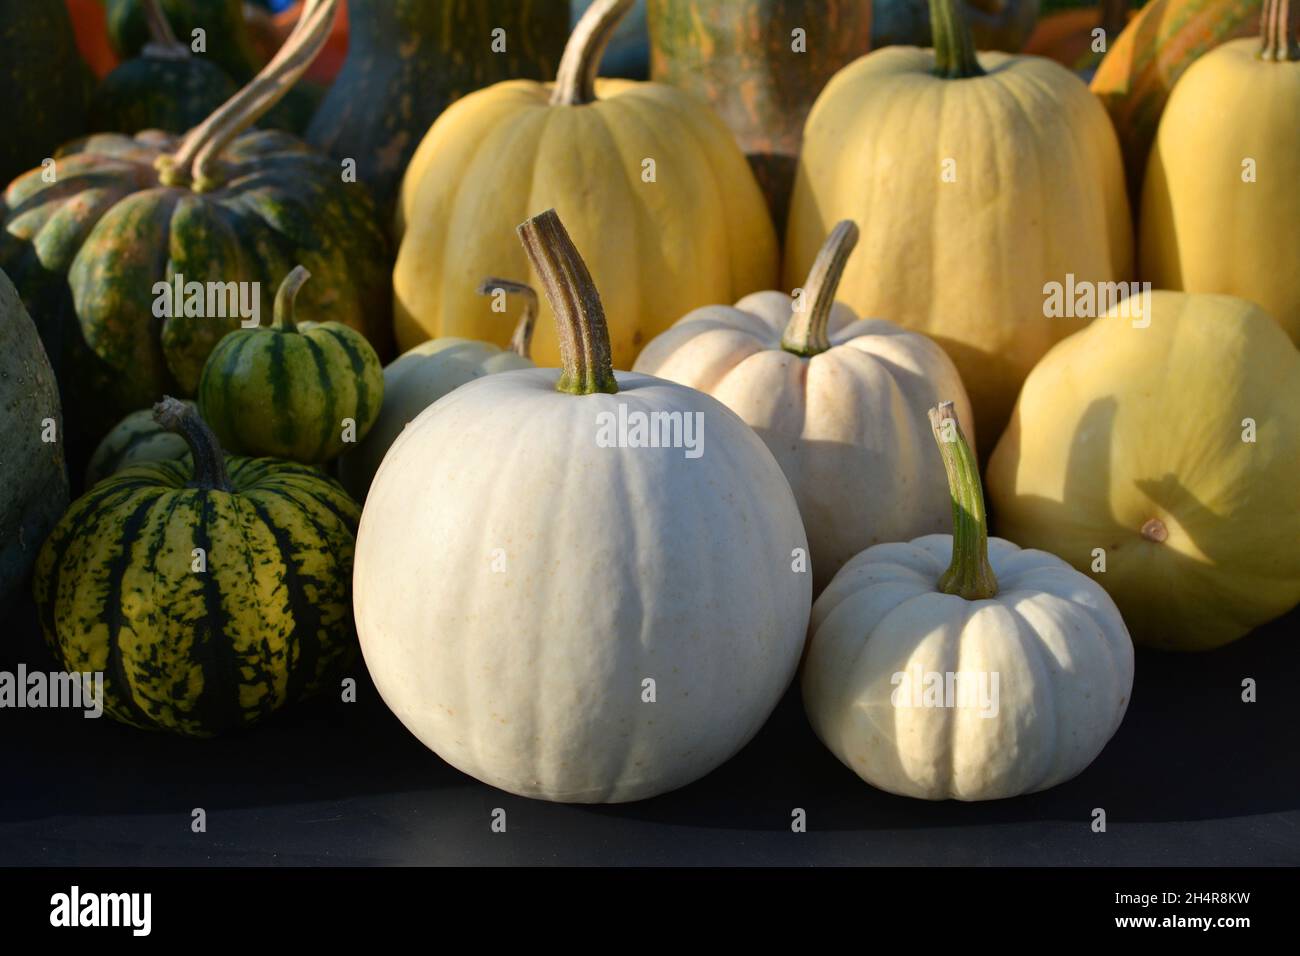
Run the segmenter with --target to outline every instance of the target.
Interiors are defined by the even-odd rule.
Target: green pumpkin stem
[[[174,153],[161,156],[154,162],[162,185],[190,188],[197,192],[206,192],[223,184],[216,167],[221,152],[242,132],[255,123],[284,97],[322,49],[329,35],[337,10],[338,0],[306,0],[302,13],[291,34],[273,58],[250,82],[183,137]]]
[[[231,492],[235,490],[227,472],[224,454],[215,435],[204,421],[194,406],[166,395],[153,409],[153,416],[156,423],[165,430],[181,435],[189,447],[194,463],[194,478],[190,485],[198,488]]]
[[[583,105],[596,101],[595,82],[604,52],[619,23],[631,8],[636,0],[595,0],[573,29],[562,56],[550,101],[552,105]]]
[[[949,79],[958,79],[982,76],[985,72],[978,61],[972,35],[961,5],[961,0],[929,0],[929,7],[936,64],[935,72],[938,76]]]
[[[1260,22],[1260,34],[1261,44],[1259,54],[1261,59],[1282,62],[1300,61],[1300,43],[1297,39],[1297,33],[1300,28],[1300,0],[1265,0]]]
[[[522,244],[541,281],[542,287],[556,317],[562,369],[556,390],[571,394],[615,393],[619,391],[612,364],[612,351],[605,316],[599,295],[587,267],[553,208],[522,223],[517,229]]]
[[[511,337],[508,349],[523,358],[531,360],[531,345],[537,318],[539,303],[536,291],[528,284],[495,277],[483,279],[476,291],[481,295],[493,295],[499,290],[509,295],[519,296],[523,301],[523,311]]]
[[[297,332],[295,319],[295,305],[297,294],[305,282],[311,277],[311,273],[302,265],[297,265],[284,279],[278,288],[274,304],[272,328],[284,332]]]
[[[977,458],[966,439],[951,402],[947,401],[929,411],[930,422],[944,462],[952,501],[953,521],[953,548],[951,564],[936,584],[940,591],[970,600],[993,598],[998,592],[997,580],[988,559],[987,517]]]
[[[142,7],[150,39],[142,51],[144,55],[154,58],[178,60],[187,58],[191,55],[189,47],[179,41],[170,24],[161,5],[161,0],[142,0]]]
[[[819,354],[829,349],[828,325],[837,290],[848,260],[859,239],[859,229],[852,220],[843,220],[834,227],[818,254],[805,281],[799,303],[784,331],[781,344],[783,349],[794,354],[807,357]]]

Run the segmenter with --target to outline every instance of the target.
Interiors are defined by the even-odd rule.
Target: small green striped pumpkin
[[[127,467],[148,462],[182,459],[190,452],[183,437],[164,428],[155,420],[153,408],[138,410],[127,415],[103,438],[92,454],[84,476],[85,488],[90,489],[107,477]]]
[[[336,680],[356,649],[349,596],[358,507],[339,485],[307,466],[269,459],[225,458],[214,437],[191,406],[166,398],[155,408],[161,424],[186,436],[193,460],[145,463],[117,472],[74,503],[41,548],[34,575],[34,593],[42,630],[63,670],[104,673],[104,712],[126,724],[206,737],[253,724],[285,705],[310,695]]]
[[[267,329],[241,329],[228,333],[213,350],[204,367],[198,387],[198,409],[225,448],[240,454],[278,457],[317,465],[337,457],[350,441],[360,441],[371,428],[380,412],[384,388],[383,365],[363,335],[339,322],[295,323],[295,296],[311,274],[299,264],[281,283],[275,299],[273,324]]]

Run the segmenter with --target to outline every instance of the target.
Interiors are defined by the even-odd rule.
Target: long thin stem
[[[229,478],[225,462],[225,456],[215,435],[203,420],[194,406],[166,395],[153,409],[154,421],[167,431],[181,435],[189,447],[193,459],[194,467],[192,487],[230,492],[235,490]]]
[[[951,495],[954,528],[951,564],[937,582],[938,590],[970,600],[993,598],[998,592],[998,584],[988,559],[987,537],[987,519],[977,457],[964,436],[952,402],[948,401],[929,411],[930,422],[943,459]]]
[[[813,264],[804,285],[799,309],[794,312],[784,331],[781,344],[783,349],[798,355],[809,357],[830,349],[828,325],[837,290],[848,260],[859,239],[859,229],[852,220],[843,220],[836,225],[825,242]]]
[[[612,367],[612,351],[605,316],[598,292],[586,266],[554,209],[551,209],[526,221],[517,228],[521,242],[534,268],[540,276],[543,289],[556,317],[562,368],[556,390],[571,394],[616,393],[619,389]]]
[[[595,82],[603,54],[619,23],[634,4],[635,0],[595,0],[576,25],[567,43],[559,66],[551,99],[551,105],[584,105],[596,100]]]
[[[509,350],[526,359],[531,359],[531,344],[535,328],[539,305],[537,292],[529,285],[511,280],[493,277],[483,279],[476,291],[481,295],[493,295],[499,290],[507,294],[520,297],[523,302],[523,310],[508,346]]]
[[[160,156],[155,162],[161,183],[171,186],[189,186],[196,191],[206,191],[221,185],[215,170],[216,160],[228,144],[244,130],[256,122],[284,96],[305,71],[323,47],[329,35],[337,10],[338,0],[308,0],[292,33],[272,59],[257,76],[185,136],[173,154]]]

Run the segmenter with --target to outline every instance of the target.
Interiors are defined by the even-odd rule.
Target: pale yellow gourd
[[[596,0],[575,29],[553,85],[521,80],[497,84],[460,99],[440,116],[416,150],[403,181],[398,212],[399,250],[393,276],[395,330],[399,347],[406,350],[430,337],[455,336],[505,343],[505,331],[472,306],[472,283],[485,274],[509,274],[537,283],[513,234],[514,225],[540,208],[556,207],[583,249],[606,304],[615,367],[628,369],[644,343],[701,302],[731,301],[748,292],[773,286],[777,276],[777,243],[766,205],[743,154],[721,120],[691,94],[663,84],[594,79],[605,43],[633,0]],[[553,315],[544,303],[533,353],[540,366],[556,366],[560,359]]]
[[[858,237],[857,225],[847,220],[833,229],[796,298],[774,290],[750,294],[731,307],[716,305],[697,308],[645,347],[633,370],[673,380],[710,394],[731,408],[764,439],[792,485],[809,536],[815,589],[820,590],[852,555],[876,543],[908,539],[949,527],[948,487],[924,413],[944,396],[954,397],[961,415],[970,418],[970,407],[956,369],[940,347],[926,337],[880,319],[858,319],[848,306],[834,301],[840,277]]]
[[[1119,612],[1101,587],[1054,555],[988,536],[978,465],[948,402],[929,413],[952,488],[953,533],[879,545],[856,555],[815,602],[802,678],[803,698],[813,729],[830,750],[869,784],[892,793],[926,799],[990,800],[1043,790],[1076,776],[1094,759],[1119,726],[1131,696],[1134,671],[1133,645]]]
[[[1045,284],[1130,280],[1133,240],[1119,147],[1107,113],[1078,77],[1057,63],[1037,57],[975,52],[954,0],[932,0],[936,50],[892,46],[870,53],[841,70],[822,91],[807,120],[787,231],[784,283],[793,288],[807,273],[829,228],[840,219],[854,219],[863,231],[857,256],[846,270],[838,296],[860,315],[879,315],[936,339],[956,363],[974,409],[976,430],[988,448],[1000,433],[1025,375],[1054,342],[1086,325],[1087,318],[1047,318]]]
[[[1136,642],[1169,649],[1204,650],[1228,643],[1300,602],[1300,355],[1277,324],[1256,306],[1234,297],[1157,291],[1150,296],[1149,326],[1115,311],[1054,348],[1028,377],[1009,426],[990,459],[987,480],[999,533],[1023,546],[1048,548],[1105,587],[1122,611]]]
[[[1300,343],[1300,126],[1300,46],[1296,39],[1300,0],[1267,0],[1261,20],[1261,38],[1233,40],[1211,51],[1192,64],[1174,88],[1165,109],[1149,159],[1142,197],[1139,265],[1143,277],[1157,288],[1232,294],[1255,302],[1276,319],[1296,343]]]
[[[492,297],[492,306],[480,305],[480,309],[500,319],[497,309],[506,307],[505,296],[516,296],[522,303],[522,310],[508,347],[503,349],[489,342],[455,337],[434,338],[412,348],[385,367],[383,401],[377,419],[362,441],[339,459],[339,479],[355,500],[364,502],[374,476],[389,448],[409,423],[434,402],[472,380],[492,373],[536,367],[531,357],[531,344],[536,325],[538,298],[531,286],[499,278],[486,278],[478,285],[478,294]]]

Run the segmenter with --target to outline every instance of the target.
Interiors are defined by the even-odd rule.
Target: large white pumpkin
[[[521,795],[570,802],[619,802],[649,797],[692,782],[729,758],[757,732],[792,679],[802,650],[811,600],[811,578],[795,555],[808,545],[789,484],[763,443],[725,406],[697,391],[644,375],[613,372],[602,312],[584,265],[552,212],[528,221],[520,231],[560,322],[566,368],[504,372],[465,384],[419,415],[392,445],[371,486],[358,533],[354,579],[356,621],[365,661],[384,700],[410,730],[449,763],[487,783]],[[692,447],[608,447],[610,437],[632,443],[640,413],[669,413],[694,429]]]
[[[705,391],[731,408],[764,439],[792,485],[811,544],[815,589],[819,592],[854,554],[876,543],[903,540],[949,528],[950,500],[942,463],[935,453],[926,411],[943,399],[953,400],[961,417],[971,421],[971,408],[956,368],[941,347],[925,336],[880,319],[860,319],[834,296],[843,270],[859,235],[854,222],[839,222],[824,245],[797,299],[776,290],[746,295],[732,307],[712,305],[693,310],[644,348],[633,368]]]
[[[947,458],[961,508],[954,513],[958,557],[954,560],[954,535],[934,535],[870,548],[849,561],[815,603],[802,682],[805,707],[816,734],[838,758],[872,786],[897,794],[926,799],[987,800],[1042,790],[1072,778],[1090,764],[1119,726],[1131,695],[1134,667],[1132,641],[1115,605],[1098,584],[1053,555],[985,536],[983,501],[974,457],[967,447]]]

